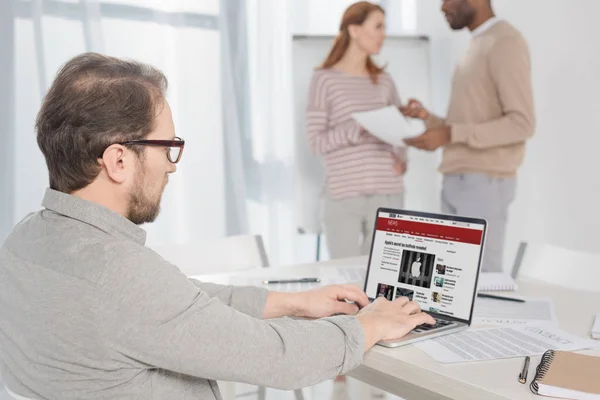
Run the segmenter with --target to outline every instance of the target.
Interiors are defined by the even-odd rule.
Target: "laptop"
[[[397,347],[415,342],[461,331],[467,328],[471,325],[479,275],[482,259],[487,222],[481,219],[384,208],[379,208],[377,212],[364,287],[364,291],[372,302],[380,296],[392,300],[404,296],[419,304],[422,310],[435,318],[436,325],[420,325],[404,337],[396,340],[382,341],[377,344],[387,347]]]

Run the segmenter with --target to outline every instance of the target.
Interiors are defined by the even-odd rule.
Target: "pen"
[[[525,384],[527,380],[528,368],[529,368],[530,358],[528,355],[525,359],[524,364],[522,371],[519,376],[519,382],[523,384]]]
[[[320,282],[320,278],[299,278],[298,279],[294,279],[272,280],[265,280],[264,279],[263,284],[272,284],[293,283],[316,283]]]
[[[509,301],[518,302],[525,302],[525,300],[517,298],[500,296],[496,295],[489,294],[483,293],[477,293],[477,296],[481,298],[489,298],[493,299]]]

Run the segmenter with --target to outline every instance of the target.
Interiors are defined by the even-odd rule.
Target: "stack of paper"
[[[479,325],[517,325],[534,324],[538,326],[544,325],[558,325],[558,321],[555,313],[553,301],[549,298],[531,298],[527,297],[525,302],[514,302],[502,300],[486,298],[477,298],[473,318],[473,323]]]
[[[517,289],[517,286],[513,278],[509,275],[505,273],[483,272],[479,275],[478,286],[478,291],[513,291]]]

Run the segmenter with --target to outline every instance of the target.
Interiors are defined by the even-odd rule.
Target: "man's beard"
[[[161,189],[159,194],[156,199],[152,199],[148,194],[148,186],[145,181],[145,175],[141,172],[142,168],[140,168],[136,178],[136,182],[130,194],[127,218],[132,222],[138,225],[153,222],[157,217],[160,211],[160,206],[162,195],[166,182]]]
[[[450,24],[451,29],[456,30],[461,30],[470,25],[473,21],[475,17],[475,11],[466,4],[463,4],[452,16],[452,21]]]

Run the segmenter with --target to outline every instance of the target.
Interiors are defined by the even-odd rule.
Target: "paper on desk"
[[[309,290],[326,285],[364,282],[366,267],[337,268],[327,267],[320,269],[318,274],[314,276],[302,276],[285,274],[280,274],[275,267],[272,271],[264,271],[264,275],[258,276],[242,276],[208,275],[196,278],[202,281],[239,286],[256,286],[265,288],[271,291],[286,292],[296,292]],[[320,282],[298,283],[264,284],[264,280],[277,280],[301,278],[304,277],[311,277],[320,278]]]
[[[592,328],[592,337],[595,339],[600,339],[600,313],[595,317],[595,321]]]
[[[522,298],[527,301],[523,303],[486,298],[477,298],[473,318],[473,323],[483,325],[519,325],[528,324],[557,326],[558,322],[554,308],[553,301],[549,298]]]
[[[509,275],[505,273],[493,272],[482,272],[479,277],[478,284],[478,291],[513,291],[517,289],[517,285],[513,278]]]
[[[352,115],[355,120],[370,133],[381,140],[394,146],[400,147],[405,146],[403,139],[414,136],[405,117],[401,114],[396,106],[389,106],[384,108],[363,112],[352,113]]]
[[[488,360],[539,355],[550,349],[570,351],[596,347],[598,342],[588,339],[583,339],[572,335],[553,327],[527,326],[514,326],[501,328],[479,329],[469,329],[463,332],[448,335],[417,343],[415,345],[437,361],[441,363],[453,363]]]

